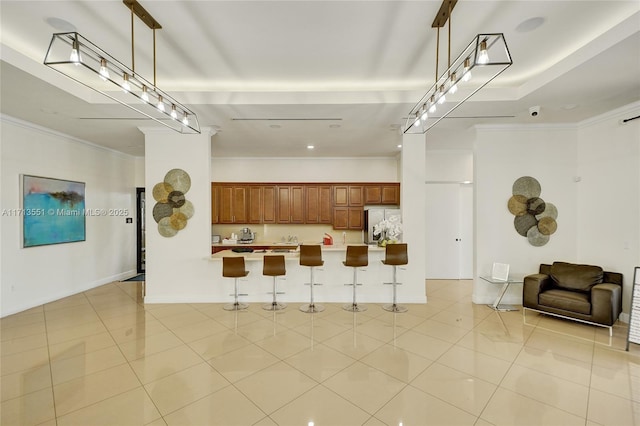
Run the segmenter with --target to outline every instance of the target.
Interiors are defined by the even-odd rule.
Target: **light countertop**
[[[297,245],[271,244],[253,243],[255,244],[242,244],[237,246],[250,248],[257,247],[263,247],[267,246],[274,247],[278,247],[282,246],[282,249],[290,248],[291,250],[287,252],[282,252],[270,250],[239,253],[235,252],[230,249],[221,251],[214,254],[209,258],[212,260],[219,260],[224,257],[235,257],[244,256],[246,261],[258,260],[262,260],[265,255],[284,255],[286,260],[299,258],[299,250]],[[322,252],[346,252],[347,246],[350,245],[365,245],[363,244],[353,244],[343,245],[321,245]],[[375,245],[369,245],[369,252],[384,252],[386,248]],[[225,244],[214,244],[214,246],[221,246],[228,247],[231,245]]]

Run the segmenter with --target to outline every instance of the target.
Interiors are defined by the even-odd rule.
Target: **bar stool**
[[[357,246],[347,246],[346,259],[343,263],[346,266],[353,268],[353,283],[344,285],[353,285],[353,299],[351,304],[345,304],[342,309],[353,312],[360,312],[364,311],[368,308],[363,305],[358,305],[356,299],[356,287],[363,284],[357,284],[357,271],[359,267],[368,266],[368,246],[364,245]]]
[[[398,265],[399,266],[408,264],[407,245],[406,243],[399,243],[395,244],[387,244],[385,251],[385,259],[381,261],[384,265],[389,265],[393,267],[393,282],[383,284],[392,285],[393,287],[393,303],[383,305],[383,309],[387,310],[387,311],[399,313],[405,312],[409,309],[402,305],[398,305],[396,302],[396,286],[402,284],[397,282],[396,275]]]
[[[234,311],[246,309],[248,308],[248,304],[238,302],[238,295],[246,296],[246,294],[238,294],[238,279],[247,276],[250,272],[245,270],[245,264],[243,255],[237,257],[223,257],[223,270],[222,275],[225,277],[234,278],[234,303],[226,304],[223,308],[229,311]]]
[[[274,311],[281,310],[286,308],[286,304],[276,301],[276,294],[284,294],[282,293],[277,293],[276,280],[278,276],[283,276],[286,274],[285,261],[285,255],[274,255],[272,256],[264,256],[263,261],[263,276],[273,276],[273,299],[271,303],[265,304],[261,307],[265,310]]]
[[[300,258],[299,265],[310,267],[310,303],[299,307],[300,311],[307,313],[324,312],[324,306],[314,303],[314,286],[322,284],[314,282],[314,268],[323,265],[322,254],[320,245],[300,245]]]

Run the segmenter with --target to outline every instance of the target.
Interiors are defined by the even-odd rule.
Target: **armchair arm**
[[[523,307],[538,308],[538,295],[548,287],[551,283],[551,279],[549,275],[543,274],[532,274],[524,278],[523,289]]]
[[[598,324],[613,325],[618,318],[621,312],[622,296],[621,286],[609,283],[601,283],[592,287],[591,292],[592,314],[592,320]]]

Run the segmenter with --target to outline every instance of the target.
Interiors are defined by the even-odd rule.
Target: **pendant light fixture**
[[[458,0],[444,0],[432,24],[432,28],[437,28],[436,65],[435,82],[410,111],[405,126],[404,133],[418,134],[425,133],[441,120],[446,117],[487,84],[513,64],[503,33],[497,33],[477,34],[455,60],[451,61],[451,13]],[[448,68],[443,74],[439,75],[439,60],[440,30],[448,21]],[[422,112],[428,110],[428,115]]]
[[[58,33],[53,35],[43,63],[62,74],[159,123],[181,133],[201,133],[196,115],[191,110],[157,87],[156,82],[156,30],[163,27],[135,0],[122,0],[131,12],[131,43],[132,55],[130,68],[76,32]],[[153,84],[135,72],[134,34],[134,15],[141,19],[153,32]]]

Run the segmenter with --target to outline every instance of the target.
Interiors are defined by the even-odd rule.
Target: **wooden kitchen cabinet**
[[[338,207],[347,206],[355,207],[364,205],[363,190],[363,185],[334,185],[334,198],[333,205]]]
[[[276,194],[276,186],[265,186],[253,185],[248,187],[248,223],[256,224],[267,223],[276,223],[276,202],[275,198]]]
[[[332,224],[332,187],[329,185],[306,185],[305,204],[305,223],[310,224]]]
[[[215,224],[219,223],[219,205],[220,187],[212,183],[211,188],[211,224]]]
[[[361,207],[334,207],[333,212],[333,228],[339,230],[359,230],[363,229],[363,225],[364,209]]]
[[[289,186],[277,186],[277,218],[276,223],[281,223],[301,224],[305,222],[304,207],[305,202],[304,198],[305,188],[303,185],[293,185]]]
[[[223,185],[220,187],[219,206],[219,223],[248,223],[248,207],[249,187],[245,185]]]
[[[399,205],[400,201],[400,184],[391,183],[389,184],[368,184],[364,186],[364,205]]]

